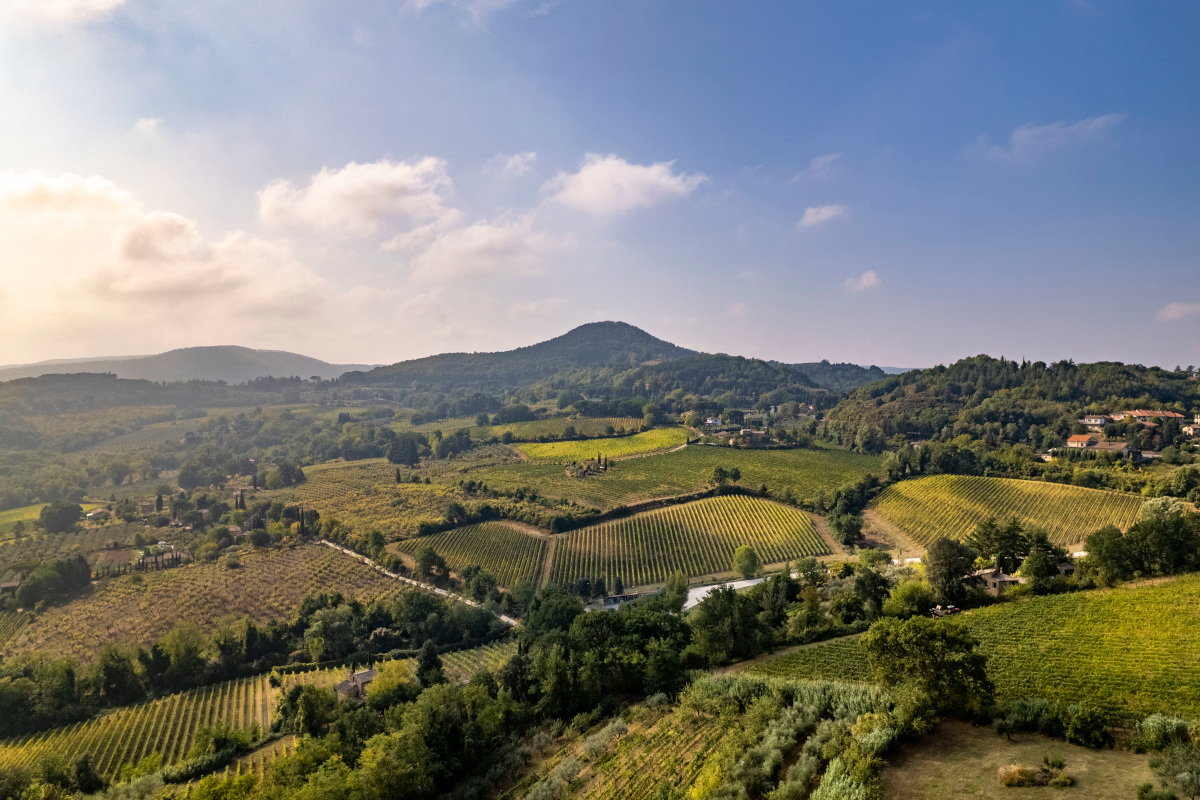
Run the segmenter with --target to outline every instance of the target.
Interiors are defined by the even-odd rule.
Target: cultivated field
[[[338,591],[358,599],[396,595],[402,586],[362,563],[332,549],[314,544],[241,553],[241,567],[232,570],[221,564],[200,564],[147,573],[137,573],[103,581],[68,603],[46,609],[4,648],[8,655],[39,649],[54,655],[69,655],[88,662],[105,643],[151,643],[165,634],[181,619],[193,622],[210,632],[221,618],[250,616],[261,623],[288,618],[306,593]]]
[[[741,484],[757,488],[765,484],[774,495],[790,490],[799,498],[806,498],[856,480],[871,471],[877,471],[881,463],[879,458],[836,449],[750,450],[694,445],[677,452],[615,462],[608,472],[584,478],[567,477],[562,466],[549,464],[517,463],[470,470],[468,477],[482,481],[494,489],[536,488],[542,496],[565,499],[598,509],[606,510],[648,499],[669,497],[701,490],[709,484],[715,467],[737,468],[742,472]]]
[[[1098,706],[1119,717],[1140,717],[1155,711],[1193,719],[1200,718],[1200,575],[1190,575],[1154,585],[1074,593],[1001,604],[970,612],[960,618],[979,639],[989,658],[989,672],[996,684],[998,700],[1041,697]],[[861,681],[870,679],[857,639],[849,638],[803,648],[751,666],[748,672],[785,677]]]
[[[486,522],[423,537],[405,540],[395,545],[399,551],[411,555],[424,546],[430,546],[445,559],[450,569],[456,572],[473,565],[478,565],[495,576],[502,587],[510,587],[523,580],[534,581],[546,546],[545,538],[524,531],[515,526],[501,522]]]
[[[160,539],[175,540],[181,532],[175,528],[147,529],[140,522],[128,524],[117,522],[99,526],[86,526],[75,532],[56,534],[40,533],[0,542],[0,578],[18,562],[38,562],[84,555],[93,566],[99,561],[121,560],[126,563],[132,559],[132,553],[128,549],[135,533],[141,532],[149,539],[156,541]],[[114,550],[111,546],[115,541],[120,546]]]
[[[28,615],[8,612],[0,612],[0,647],[14,636],[25,625],[28,620]]]
[[[634,435],[614,438],[527,444],[518,445],[517,449],[534,461],[562,463],[572,463],[600,457],[614,459],[666,450],[684,444],[688,439],[689,433],[685,428],[654,428]]]
[[[25,535],[29,535],[33,527],[37,523],[41,510],[48,504],[42,503],[6,510],[0,512],[0,541],[11,539],[14,535],[13,526],[19,521],[24,523],[25,529]],[[85,512],[97,508],[97,504],[86,503],[80,504]]]
[[[119,709],[93,719],[20,739],[0,741],[0,767],[29,766],[42,753],[57,753],[68,762],[80,753],[91,753],[97,770],[109,776],[119,774],[120,769],[156,752],[163,755],[164,765],[176,764],[186,756],[200,727],[224,723],[245,730],[256,724],[265,733],[269,728],[280,691],[271,687],[267,674],[207,686]],[[515,652],[515,644],[502,643],[443,655],[441,659],[449,681],[465,680],[480,669],[498,670]],[[348,677],[347,667],[282,675],[283,690],[299,684],[332,686]],[[270,757],[261,750],[247,758],[248,764],[260,771]]]
[[[660,583],[677,569],[693,576],[732,571],[734,549],[743,544],[751,545],[765,564],[829,552],[806,514],[792,507],[742,495],[711,498],[641,513],[627,518],[606,522],[557,537],[555,555],[550,571],[550,582],[568,585],[581,578],[594,579],[603,575],[610,590],[619,576],[627,587]]]
[[[1023,523],[1045,529],[1055,543],[1076,543],[1100,528],[1111,524],[1123,529],[1133,524],[1143,499],[1134,495],[1045,482],[966,476],[939,475],[901,482],[888,487],[874,502],[875,509],[919,543],[926,544],[940,537],[963,540],[982,519],[993,516],[1002,522],[1015,515]]]

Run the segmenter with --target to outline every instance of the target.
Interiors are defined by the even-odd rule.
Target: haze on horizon
[[[1180,0],[1156,5],[1088,0],[979,6],[940,2],[826,7],[818,4],[553,0],[441,0],[167,3],[160,0],[8,0],[0,9],[0,365],[229,344],[297,352],[335,363],[385,363],[447,351],[492,351],[533,344],[592,320],[622,320],[684,347],[797,362],[823,359],[895,366],[932,365],[979,353],[1031,359],[1117,360],[1171,366],[1200,362],[1200,56],[1193,44],[1200,8]]]

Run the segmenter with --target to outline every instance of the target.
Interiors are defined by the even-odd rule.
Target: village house
[[[1175,412],[1139,409],[1115,412],[1111,416],[1113,420],[1120,421],[1127,418],[1131,418],[1138,422],[1149,423],[1159,419],[1183,419],[1184,415]]]
[[[1184,436],[1191,438],[1196,438],[1200,433],[1200,422],[1195,423],[1182,426],[1181,430]]]
[[[1081,419],[1080,423],[1089,430],[1098,431],[1111,422],[1109,415],[1089,414]]]
[[[153,501],[146,501],[144,502],[139,502],[138,506],[139,514],[147,515],[156,513],[157,509],[156,503]]]
[[[1097,445],[1098,441],[1095,437],[1085,434],[1071,435],[1067,440],[1067,447],[1079,449],[1093,447]]]

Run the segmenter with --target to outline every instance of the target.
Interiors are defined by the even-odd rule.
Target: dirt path
[[[536,585],[539,589],[544,588],[548,585],[558,537],[554,536],[546,536],[546,543],[539,566],[536,581]]]
[[[831,553],[837,557],[846,558],[847,554],[841,544],[838,543],[826,518],[816,514],[808,512],[804,512],[809,518],[817,532],[829,548]]]
[[[902,561],[906,558],[921,558],[924,553],[924,548],[918,544],[903,531],[873,509],[867,508],[861,513],[867,526],[864,532],[869,539],[875,538],[888,549],[896,551],[895,557]]]

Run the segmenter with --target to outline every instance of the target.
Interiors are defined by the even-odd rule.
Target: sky
[[[487,351],[531,344],[594,320],[623,320],[685,347],[795,362],[824,359],[890,366],[927,366],[981,353],[1037,360],[1114,360],[1174,367],[1200,361],[1200,4],[1070,0],[994,3],[633,0],[0,0],[0,363],[157,352],[183,346],[226,344],[296,351],[337,363],[386,363],[446,351]]]

